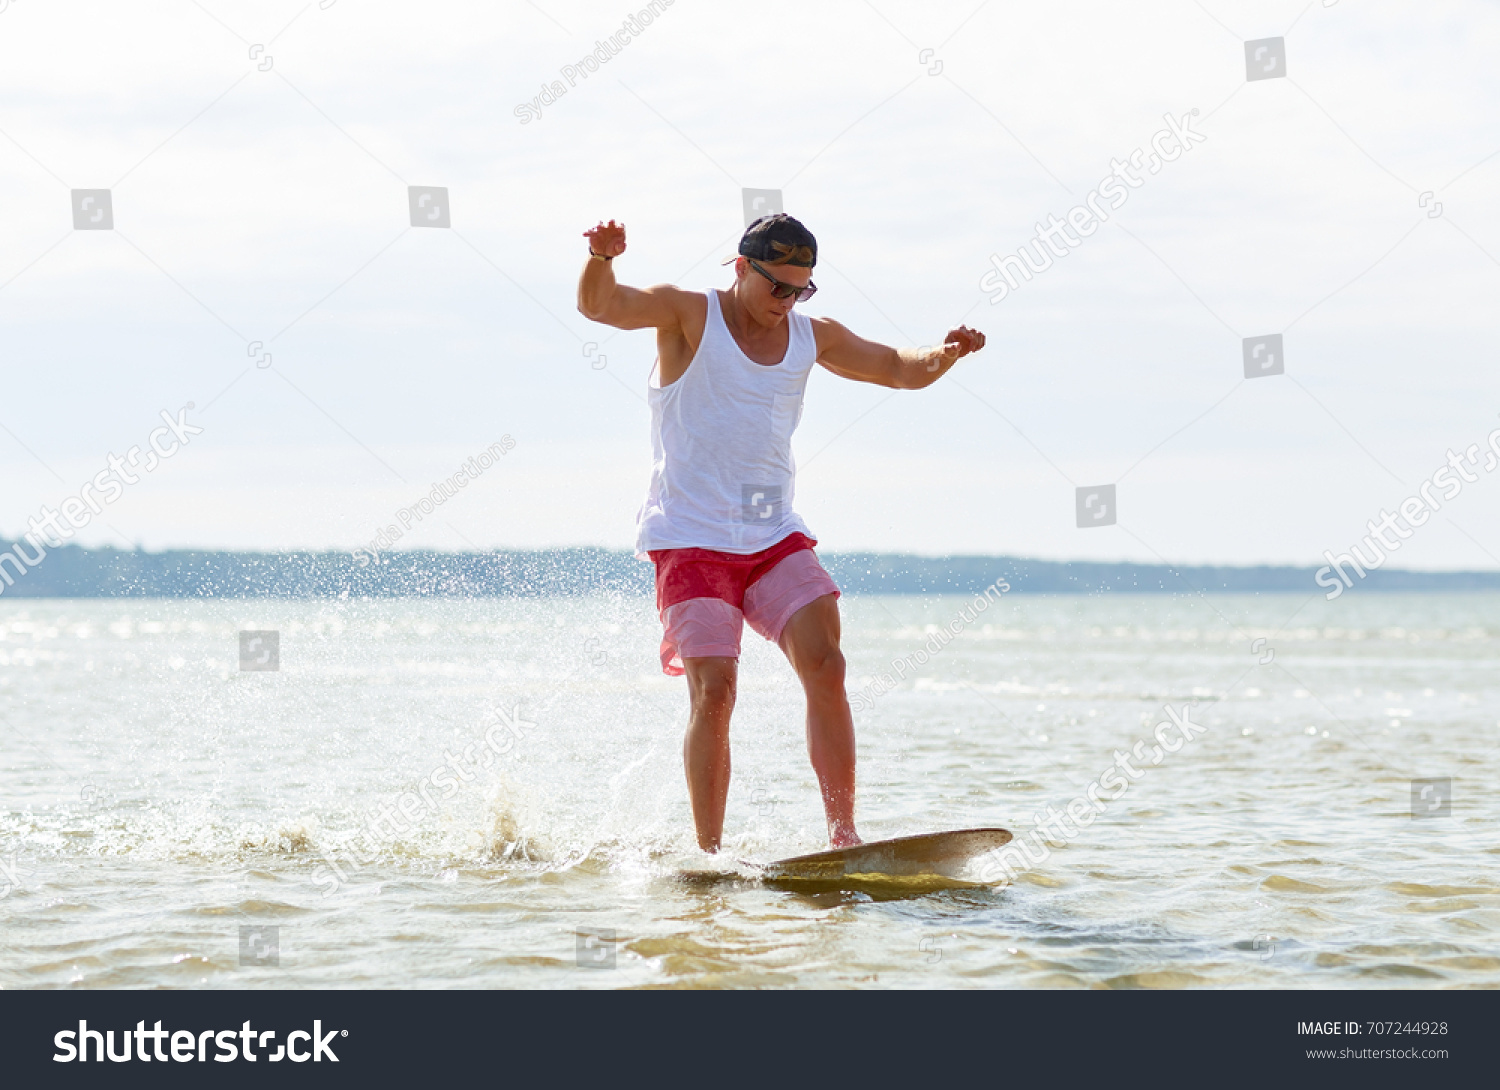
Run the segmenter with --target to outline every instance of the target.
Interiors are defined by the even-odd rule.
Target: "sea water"
[[[1377,595],[1353,590],[1334,603],[1312,595],[1003,596],[980,611],[971,597],[846,597],[840,602],[859,746],[859,826],[866,839],[951,828],[1004,825],[1030,846],[1003,886],[902,896],[856,891],[809,894],[766,888],[742,865],[826,847],[819,795],[806,756],[801,690],[780,652],[747,629],[733,729],[734,773],[722,856],[695,850],[681,760],[686,682],[660,673],[658,625],[648,598],[339,601],[0,600],[0,986],[241,988],[996,987],[1464,987],[1500,985],[1500,595]],[[1031,835],[1036,820],[1072,807],[1080,820]],[[265,636],[242,663],[241,632],[276,633],[274,661]],[[1160,728],[1186,713],[1194,732]]]

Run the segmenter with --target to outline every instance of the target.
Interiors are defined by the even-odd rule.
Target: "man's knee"
[[[694,710],[715,710],[721,708],[732,708],[736,696],[737,672],[734,659],[720,662],[709,662],[695,663],[687,670],[691,703]]]
[[[711,709],[733,705],[736,695],[736,683],[733,677],[716,675],[702,680],[692,691],[692,702],[695,708]]]
[[[844,687],[846,668],[845,658],[837,643],[829,642],[801,651],[796,664],[796,670],[803,683],[810,687]]]

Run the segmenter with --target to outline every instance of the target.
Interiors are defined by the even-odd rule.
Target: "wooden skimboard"
[[[881,886],[942,889],[983,887],[994,883],[984,881],[977,865],[981,856],[1010,842],[1013,834],[1003,828],[981,828],[916,835],[871,842],[849,848],[825,851],[783,859],[764,865],[762,878],[769,883],[785,887],[850,888]]]

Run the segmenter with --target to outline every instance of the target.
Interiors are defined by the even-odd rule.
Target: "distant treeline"
[[[0,597],[90,597],[233,598],[278,597],[526,597],[607,593],[651,594],[653,569],[626,551],[595,548],[457,553],[402,551],[383,554],[379,563],[360,563],[349,552],[289,552],[267,553],[182,550],[154,552],[68,546],[50,550],[34,568],[17,561],[8,542],[0,542]],[[1126,563],[1064,562],[981,556],[929,557],[899,554],[819,553],[824,564],[845,592],[897,594],[976,593],[1000,579],[1019,593],[1315,592],[1314,568],[1169,566]],[[1360,585],[1366,591],[1454,591],[1500,588],[1500,572],[1425,572],[1374,570]]]

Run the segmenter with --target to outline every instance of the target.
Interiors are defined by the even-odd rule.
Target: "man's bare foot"
[[[830,832],[830,844],[833,849],[840,849],[852,847],[862,844],[862,840],[853,828],[846,829],[835,829]]]

